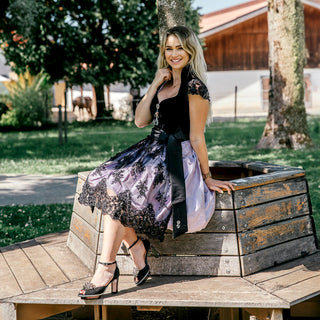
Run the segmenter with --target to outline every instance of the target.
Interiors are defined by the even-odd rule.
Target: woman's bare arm
[[[209,171],[209,167],[208,156],[205,139],[204,132],[207,117],[209,109],[209,101],[204,99],[199,95],[189,95],[189,101],[190,123],[190,141],[193,148],[196,153],[199,160],[202,174],[207,174]],[[230,182],[217,180],[210,178],[206,178],[205,181],[209,189],[222,193],[225,189],[229,194],[234,188],[234,184]]]
[[[147,92],[136,108],[135,118],[135,122],[136,126],[140,128],[144,127],[148,125],[152,122],[152,116],[150,110],[150,106],[153,98],[156,93],[157,89],[163,82],[168,80],[171,79],[171,71],[167,68],[163,68],[165,69],[159,69],[156,74],[154,79]]]

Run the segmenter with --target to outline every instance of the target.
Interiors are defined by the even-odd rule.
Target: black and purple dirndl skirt
[[[117,154],[93,170],[88,176],[79,197],[79,202],[84,205],[94,206],[101,210],[103,214],[108,214],[114,219],[119,220],[124,226],[134,228],[137,233],[144,234],[148,237],[163,240],[166,229],[172,229],[175,237],[185,232],[195,232],[205,228],[212,216],[215,206],[215,193],[208,189],[202,178],[199,162],[189,140],[185,140],[181,135],[169,135],[155,127],[150,135],[136,144]],[[184,223],[184,213],[186,218]]]

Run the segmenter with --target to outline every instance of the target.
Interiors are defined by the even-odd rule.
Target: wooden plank
[[[37,237],[35,239],[38,243],[42,245],[43,244],[47,245],[64,243],[67,241],[68,235],[68,231],[61,231],[63,232],[59,232],[48,234],[43,236]]]
[[[238,228],[238,233],[246,230],[252,229],[256,227],[266,225],[276,221],[280,221],[299,216],[307,214],[310,212],[308,198],[307,193],[302,195],[296,196],[275,201],[259,205],[252,207],[244,208],[236,211],[237,224]]]
[[[320,251],[318,251],[311,255],[285,263],[286,264],[279,265],[268,270],[263,271],[246,277],[246,279],[254,284],[259,284],[266,281],[279,278],[286,275],[301,269],[306,268],[312,270],[319,271],[320,261]]]
[[[245,255],[240,257],[242,269],[242,275],[245,276],[256,272],[279,264],[287,261],[305,256],[313,253],[317,251],[315,244],[315,239],[313,235],[298,239],[297,239],[272,247],[261,250],[251,254]]]
[[[258,284],[259,287],[271,293],[272,293],[278,290],[286,288],[298,283],[315,277],[320,276],[320,270],[318,266],[318,271],[312,270],[307,269],[309,268],[304,267],[302,268],[294,271],[284,275]]]
[[[261,172],[262,173],[269,173],[277,171],[286,171],[297,170],[299,171],[303,169],[295,167],[289,166],[284,166],[270,163],[259,161],[249,161],[242,163],[243,167],[249,169]]]
[[[307,188],[305,180],[300,178],[294,179],[290,178],[289,181],[287,176],[281,177],[284,179],[275,179],[271,177],[254,176],[241,179],[233,180],[237,185],[234,192],[234,208],[237,209],[243,208],[280,199],[305,193],[307,192]],[[217,194],[216,199],[216,209],[233,210],[233,204],[232,195],[229,195],[226,191],[222,194]],[[248,181],[252,178],[256,179],[253,181]],[[282,181],[274,183],[274,181],[278,181]]]
[[[320,275],[318,275],[318,276],[307,279],[301,282],[299,282],[291,286],[281,289],[274,291],[274,294],[283,299],[287,301],[292,305],[294,305],[305,301],[309,299],[320,295],[320,285],[319,287],[320,279]]]
[[[212,307],[235,308],[247,307],[248,308],[290,308],[289,303],[273,295],[268,293],[239,277],[226,277],[166,276],[157,277],[153,275],[141,288],[134,285],[132,276],[121,276],[119,280],[119,294],[113,294],[107,293],[103,299],[92,301],[84,301],[78,298],[77,294],[84,282],[90,281],[91,277],[64,284],[57,287],[49,288],[28,294],[11,298],[6,302],[17,303],[24,303],[43,304],[47,303],[61,304],[92,305],[96,305],[151,306]]]
[[[10,268],[19,285],[24,293],[33,291],[38,290],[46,286],[44,282],[41,278],[37,271],[23,251],[16,245],[13,245],[2,248],[1,249],[3,256]]]
[[[80,172],[78,174],[78,178],[82,180],[83,181],[84,181],[88,178],[87,177],[91,171],[89,170],[90,171],[86,171]]]
[[[100,231],[101,227],[101,223],[103,219],[103,217],[100,210],[96,208],[95,207],[93,212],[92,212],[90,207],[88,206],[82,205],[78,202],[79,194],[77,193],[76,192],[74,202],[73,211],[84,220],[94,228],[95,230]]]
[[[148,262],[150,266],[152,275],[173,275],[177,276],[181,275],[193,276],[191,275],[206,276],[241,276],[239,258],[235,256],[162,256],[160,257],[148,256]],[[117,255],[117,263],[122,275],[132,275],[134,265],[130,256],[126,255]],[[98,256],[99,261],[100,256]]]
[[[72,216],[71,222],[70,225],[70,230],[80,239],[85,243],[88,248],[94,252],[97,252],[99,235],[99,232],[95,229],[83,219],[74,212]]]
[[[216,276],[240,276],[240,266],[238,257],[230,256],[170,256],[162,256],[158,258],[152,257],[148,257],[148,262],[150,266],[152,275],[193,275]]]
[[[160,257],[148,256],[148,262],[150,266],[152,275],[176,275],[174,276],[184,275],[193,276],[191,275],[206,276],[241,276],[239,258],[235,256],[192,256],[162,256]],[[134,267],[131,257],[128,255],[117,255],[117,263],[122,275],[132,275]],[[99,260],[100,256],[96,258]]]
[[[11,271],[9,267],[2,254],[1,252],[0,254],[0,284],[1,282],[0,299],[16,295],[23,293],[19,285]]]
[[[87,172],[82,172],[78,173],[78,178],[76,190],[76,193],[80,194],[82,190],[84,184],[88,174],[91,172],[89,171]]]
[[[240,190],[262,186],[267,185],[272,183],[288,181],[294,179],[300,178],[301,180],[305,176],[305,172],[302,170],[290,170],[286,171],[281,171],[248,177],[237,179],[234,182],[236,183],[235,190]]]
[[[235,223],[234,212],[230,210],[215,210],[212,217],[209,222],[205,229],[204,229],[200,231],[204,233],[207,232],[213,233],[211,232],[220,232],[231,233],[236,232]]]
[[[172,239],[172,231],[167,229],[163,243],[155,239],[150,239],[151,245],[151,252],[158,256],[159,255],[238,255],[237,238],[235,233],[202,233],[202,231],[197,233],[187,234],[175,239]],[[99,246],[97,254],[101,254],[103,239],[103,233],[99,233]],[[130,254],[124,244],[122,244],[119,249],[118,254]]]
[[[158,240],[151,239],[152,246],[159,254],[164,255],[226,255],[230,256],[234,255],[238,255],[237,239],[236,234],[220,233],[196,233],[192,234],[185,234],[175,239],[172,239],[172,235],[166,233],[163,243]],[[101,254],[101,248],[98,253]],[[102,245],[100,242],[100,248]]]
[[[216,204],[215,209],[218,210],[233,210],[233,203],[232,194],[229,195],[227,192],[222,193],[224,194],[218,193],[216,193]]]
[[[91,250],[86,246],[84,242],[83,242],[71,231],[70,230],[67,245],[70,249],[84,264],[89,270],[93,272],[95,269],[97,257],[96,253]]]
[[[42,278],[46,285],[51,286],[61,284],[69,281],[67,277],[64,274],[59,268],[51,257],[38,242],[34,240],[31,240],[26,242],[20,243],[19,246],[30,260],[33,265]]]
[[[310,216],[303,216],[297,218],[284,221],[278,223],[265,226],[255,229],[246,231],[246,232],[239,233],[239,245],[240,255],[248,254],[268,247],[292,240],[301,237],[307,236],[313,234],[313,229],[311,221]]]
[[[69,279],[72,281],[76,279],[83,278],[92,275],[90,271],[73,252],[69,249],[66,244],[48,245],[49,246],[43,245],[45,249],[50,255],[59,267],[67,277]]]
[[[72,310],[78,308],[78,306],[74,305],[65,305],[45,304],[17,304],[17,320],[28,320],[41,319],[64,312]]]
[[[130,256],[128,255],[117,255],[116,260],[117,260],[117,264],[120,270],[122,276],[123,275],[127,275],[132,276],[134,268],[134,265],[132,260]],[[97,261],[101,260],[100,259],[100,254],[97,258]],[[151,260],[152,259],[148,257],[148,264]],[[155,273],[152,274],[156,275],[155,274]],[[151,271],[153,272],[153,270]]]
[[[273,183],[246,189],[234,191],[234,203],[235,209],[242,208],[272,201],[305,193],[307,192],[306,180],[298,178],[300,179],[292,179],[281,182]]]

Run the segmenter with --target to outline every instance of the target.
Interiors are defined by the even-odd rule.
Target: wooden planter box
[[[239,161],[221,162],[210,161],[210,166],[213,176],[217,179],[233,180],[237,184],[236,189],[232,194],[217,194],[216,209],[212,218],[206,228],[200,232],[184,235],[173,240],[171,232],[166,231],[164,243],[151,239],[153,249],[148,259],[153,275],[196,275],[219,276],[245,276],[281,263],[314,253],[317,249],[317,243],[307,182],[304,170],[298,168],[276,165],[260,162],[243,162]],[[78,195],[82,188],[88,172],[81,172],[79,176],[68,240],[68,245],[72,250],[91,270],[95,269],[100,254],[103,234],[103,216],[99,210],[80,205],[78,201]],[[117,261],[122,274],[132,274],[133,265],[126,249],[123,245],[118,252]]]

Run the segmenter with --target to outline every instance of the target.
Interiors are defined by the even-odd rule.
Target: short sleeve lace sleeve
[[[205,84],[198,79],[193,79],[188,82],[188,88],[187,90],[188,94],[195,95],[199,95],[204,99],[208,100],[210,103],[210,98],[208,90]]]

